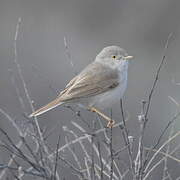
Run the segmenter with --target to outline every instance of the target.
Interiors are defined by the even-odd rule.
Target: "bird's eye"
[[[115,54],[114,56],[112,56],[113,59],[117,59],[116,58]]]

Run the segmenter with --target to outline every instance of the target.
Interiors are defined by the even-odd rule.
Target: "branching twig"
[[[168,37],[165,45],[164,50],[162,57],[162,59],[156,73],[154,81],[149,94],[147,103],[146,110],[144,109],[145,105],[143,105],[143,111],[141,115],[141,117],[142,117],[140,121],[141,121],[141,134],[139,140],[139,150],[136,159],[137,161],[139,158],[138,171],[138,177],[136,178],[140,178],[140,180],[142,179],[142,175],[145,167],[148,160],[148,156],[147,155],[144,159],[143,157],[144,147],[144,143],[143,145],[145,131],[148,120],[148,115],[152,99],[153,94],[155,90],[157,83],[159,79],[160,72],[165,62],[166,58],[166,52],[168,48],[169,44],[169,40],[171,39],[172,35],[172,33],[170,33]]]
[[[180,159],[177,158],[171,155],[169,155],[171,154],[166,152],[160,151],[159,152],[159,154],[163,155],[165,157],[175,161],[178,163],[180,163]],[[144,149],[148,151],[158,152],[157,151],[159,150],[154,149],[152,151],[152,148],[149,148],[145,147]]]
[[[153,84],[148,97],[147,106],[145,114],[145,118],[146,122],[148,120],[148,116],[149,110],[151,104],[152,96],[156,87],[157,83],[159,79],[159,75],[162,68],[165,62],[166,58],[166,52],[168,48],[169,44],[169,42],[173,34],[174,33],[170,33],[168,37],[165,45],[164,50],[162,57],[162,59],[156,73],[154,82],[153,83]]]
[[[154,159],[161,150],[162,149],[170,142],[176,138],[176,137],[180,135],[180,131],[178,131],[178,132],[166,141],[158,150],[149,161],[145,169],[145,173],[146,172]]]
[[[85,128],[83,128],[76,123],[74,122],[72,122],[74,126],[78,128],[80,131],[81,129],[81,132],[85,133],[87,132],[83,129]],[[94,144],[92,144],[93,146],[94,151],[99,158],[99,154],[97,146]],[[103,163],[110,172],[110,166],[106,164],[106,162],[103,157],[102,160]],[[87,136],[87,140],[91,143],[91,136],[86,134],[84,135]],[[113,177],[116,179],[118,179],[117,175],[114,173],[113,172]],[[95,132],[94,134],[95,134],[100,130],[96,131]]]
[[[159,165],[164,161],[166,157],[164,157],[160,160],[148,171],[143,180],[146,180],[153,171],[154,170],[156,169],[158,165]],[[180,144],[172,150],[170,154],[171,155],[177,151],[180,147]],[[161,152],[160,150],[159,153]]]
[[[71,147],[69,145],[68,149],[72,155],[78,167],[78,169],[82,170],[81,164],[79,160],[77,155]],[[65,137],[65,142],[68,143],[69,142],[67,137]],[[85,176],[84,177],[85,179]]]
[[[152,146],[151,150],[157,149],[156,148],[159,144],[163,136],[172,123],[180,116],[180,112],[178,113],[170,120],[161,133],[157,141],[153,147]],[[146,158],[144,162],[144,166],[145,168],[148,162],[148,159],[151,151],[149,151],[146,156]]]
[[[34,112],[34,109],[33,102],[30,97],[27,87],[26,83],[23,76],[20,64],[18,63],[17,56],[17,42],[19,31],[19,30],[22,20],[23,19],[19,18],[18,23],[16,27],[16,31],[14,41],[14,49],[15,55],[14,62],[17,67],[19,75],[20,78],[22,83],[25,94],[29,104],[31,108],[31,111]],[[48,149],[45,144],[44,141],[41,130],[40,128],[36,117],[34,117],[35,127],[34,125],[37,135],[38,135],[41,142],[39,142],[42,146],[44,150],[47,155],[49,154]]]

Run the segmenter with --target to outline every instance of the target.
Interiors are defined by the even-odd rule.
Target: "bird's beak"
[[[128,56],[124,57],[125,60],[129,60],[133,58],[133,56]]]

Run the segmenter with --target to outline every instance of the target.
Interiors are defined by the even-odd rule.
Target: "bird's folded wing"
[[[110,68],[106,66],[95,62],[91,64],[80,73],[79,75],[72,79],[66,87],[65,90],[60,93],[59,98],[63,102],[72,100],[74,99],[85,98],[97,95],[108,91],[118,86],[119,84],[119,76],[117,70],[110,69]]]

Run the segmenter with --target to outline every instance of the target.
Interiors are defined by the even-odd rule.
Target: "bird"
[[[110,118],[103,113],[101,111],[111,106],[117,102],[122,98],[127,87],[128,72],[128,68],[129,60],[133,58],[133,56],[129,56],[126,51],[118,46],[108,46],[103,48],[100,52],[96,57],[93,62],[88,65],[77,75],[72,79],[53,101],[33,112],[29,116],[29,118],[38,116],[44,113],[53,109],[58,106],[65,104],[75,104],[90,111],[95,112],[101,116],[108,121],[107,127],[111,127],[114,125],[115,121]]]

